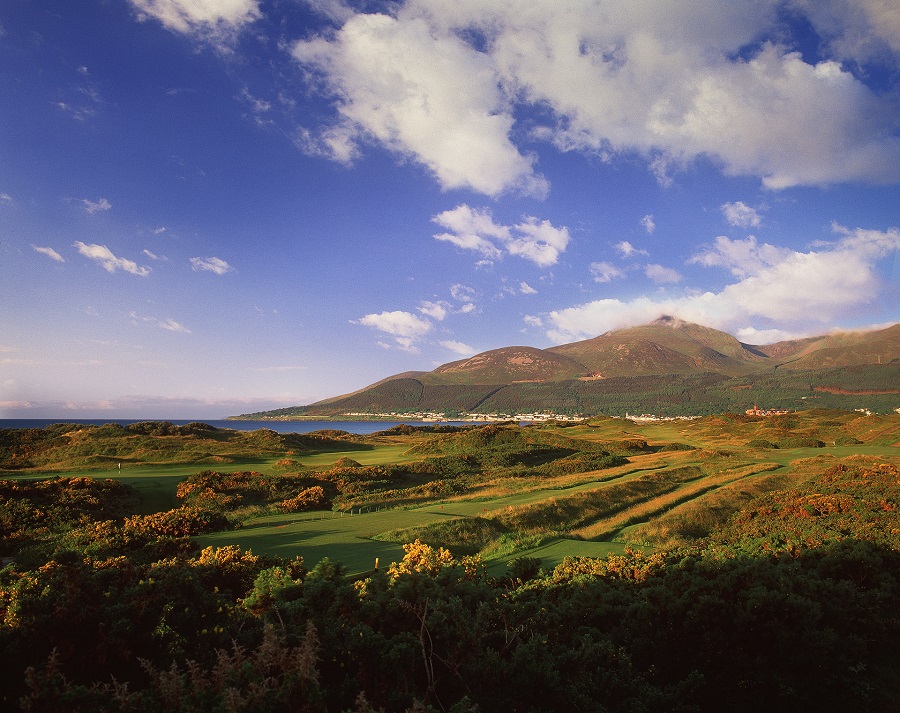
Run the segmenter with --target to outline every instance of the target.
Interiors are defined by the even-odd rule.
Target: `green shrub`
[[[750,448],[776,449],[780,447],[772,442],[764,439],[753,439],[746,445]]]
[[[777,447],[780,448],[820,448],[825,446],[824,442],[812,437],[806,436],[794,436],[779,440]]]

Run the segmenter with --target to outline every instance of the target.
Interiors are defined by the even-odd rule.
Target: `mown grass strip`
[[[653,517],[660,515],[678,506],[695,500],[714,490],[759,473],[779,469],[779,465],[775,463],[761,463],[727,470],[715,475],[708,476],[698,481],[690,481],[672,491],[624,509],[611,516],[585,526],[571,530],[570,535],[588,540],[603,541],[613,540],[625,527],[646,521]]]
[[[552,498],[546,501],[523,506],[511,507],[499,514],[498,519],[510,529],[526,532],[565,532],[581,527],[617,512],[627,506],[676,489],[685,483],[702,477],[703,473],[699,467],[693,465],[652,472],[630,480],[563,498]]]

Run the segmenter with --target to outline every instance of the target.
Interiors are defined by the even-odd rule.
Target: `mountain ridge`
[[[722,331],[670,317],[663,317],[649,324],[613,330],[589,339],[543,349],[527,346],[501,347],[441,365],[430,372],[410,371],[389,376],[361,389],[307,405],[241,416],[261,418],[335,416],[339,414],[441,412],[449,414],[496,408],[507,414],[550,410],[555,413],[602,413],[604,404],[647,404],[644,410],[702,412],[708,407],[738,408],[759,400],[789,402],[794,409],[808,400],[827,402],[828,407],[850,407],[855,394],[881,400],[886,409],[894,394],[900,394],[900,323],[877,330],[844,331],[761,346],[746,344]],[[744,393],[732,399],[728,392]]]

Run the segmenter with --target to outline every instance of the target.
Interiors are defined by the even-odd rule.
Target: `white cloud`
[[[561,342],[588,337],[613,329],[647,323],[664,314],[745,335],[771,336],[807,334],[819,331],[822,325],[853,313],[858,307],[871,303],[880,296],[881,283],[875,271],[875,262],[900,248],[900,230],[893,228],[886,231],[851,229],[835,226],[840,239],[827,250],[801,252],[765,245],[759,246],[753,238],[743,241],[718,238],[714,249],[694,259],[700,264],[727,268],[740,279],[717,292],[686,292],[683,296],[654,299],[644,296],[629,300],[605,299],[551,312],[548,316],[550,339]]]
[[[12,197],[9,194],[5,193],[0,193],[0,203],[12,203],[13,201]]]
[[[272,103],[268,101],[255,96],[251,93],[247,87],[243,87],[236,98],[246,104],[250,110],[252,114],[258,116],[270,112],[272,108]]]
[[[89,245],[79,241],[73,244],[78,250],[80,254],[101,264],[102,267],[111,273],[121,270],[138,276],[145,277],[151,273],[151,268],[139,266],[134,262],[125,258],[116,257],[109,248],[103,245],[93,244]]]
[[[450,306],[448,303],[441,301],[437,302],[423,301],[417,309],[421,313],[438,321],[442,321],[447,316]]]
[[[529,216],[516,225],[506,226],[495,223],[489,209],[474,209],[464,203],[451,210],[445,211],[433,217],[432,221],[451,232],[435,234],[435,239],[452,243],[461,248],[474,250],[487,258],[496,259],[501,257],[504,252],[521,257],[543,267],[555,264],[568,245],[571,235],[566,227],[556,228],[548,221]]]
[[[738,338],[742,343],[760,345],[801,338],[808,335],[802,333],[789,331],[780,329],[757,329],[753,327],[745,327],[735,331],[734,336]]]
[[[108,199],[100,197],[97,201],[92,201],[88,199],[82,199],[79,201],[82,207],[87,213],[92,214],[99,212],[110,210],[112,205]]]
[[[644,269],[645,275],[654,282],[661,283],[677,283],[683,279],[680,273],[673,269],[657,264],[648,264]]]
[[[157,325],[164,330],[179,333],[191,334],[191,331],[183,325],[173,319],[169,318],[169,319],[158,321]]]
[[[192,257],[190,261],[193,271],[209,271],[219,275],[225,274],[234,270],[227,262],[219,258],[215,257],[202,258],[198,257]]]
[[[155,261],[166,261],[169,259],[166,257],[157,255],[145,248],[142,252],[145,256]]]
[[[373,140],[430,168],[443,188],[470,188],[493,197],[511,188],[539,194],[547,189],[530,155],[514,142],[520,137],[553,143],[560,150],[593,153],[608,161],[620,154],[639,154],[662,183],[699,157],[710,157],[728,175],[758,176],[770,188],[852,181],[885,182],[900,179],[900,137],[896,132],[898,112],[889,95],[876,93],[841,65],[843,58],[866,59],[880,52],[900,52],[900,13],[890,0],[792,0],[791,10],[806,12],[833,51],[831,57],[812,65],[788,46],[759,39],[784,37],[779,0],[673,2],[569,0],[563,13],[555,0],[532,0],[526,4],[477,0],[409,0],[386,7],[385,14],[365,14],[331,1],[331,17],[341,26],[334,32],[297,43],[293,50],[297,62],[317,71],[338,112],[333,126],[351,127],[359,140]],[[517,125],[518,108],[537,106],[546,111],[543,126]]]
[[[258,0],[128,0],[137,12],[139,21],[153,18],[161,22],[167,29],[215,44],[222,44],[228,42],[245,26],[261,17]]]
[[[0,409],[21,410],[28,410],[33,407],[31,402],[27,401],[0,401]]]
[[[646,214],[641,220],[641,224],[644,228],[648,234],[653,234],[655,230],[656,226],[653,215],[651,214]]]
[[[518,235],[507,242],[506,247],[510,254],[517,255],[533,262],[539,266],[545,267],[556,263],[560,254],[565,251],[570,239],[569,231],[566,227],[558,228],[554,227],[548,220],[539,221],[533,217],[528,217],[521,223],[512,227]]]
[[[522,280],[519,285],[519,290],[520,294],[527,295],[537,294],[538,291],[527,283]]]
[[[463,204],[454,209],[446,211],[433,217],[432,221],[452,232],[433,235],[436,240],[451,242],[461,248],[474,250],[490,258],[498,258],[503,254],[491,240],[504,241],[510,238],[510,231],[508,227],[495,224],[488,209],[478,210]]]
[[[629,241],[622,241],[614,245],[614,247],[622,256],[627,258],[636,255],[648,256],[649,254],[646,250],[635,248]]]
[[[796,4],[806,12],[828,47],[837,57],[851,61],[864,62],[873,59],[882,59],[886,51],[900,54],[900,7],[892,0],[795,0]]]
[[[715,266],[727,268],[736,276],[743,277],[759,272],[764,268],[776,265],[789,258],[792,253],[790,249],[777,247],[766,243],[759,245],[754,235],[742,240],[732,240],[723,236],[718,236],[712,247],[692,257],[688,262],[709,267]]]
[[[595,282],[600,283],[607,283],[616,278],[622,278],[626,274],[620,269],[608,262],[595,262],[590,265],[590,271]]]
[[[343,129],[342,143],[349,145],[348,129],[358,138],[372,138],[403,157],[410,157],[430,170],[444,189],[468,188],[494,197],[510,189],[537,196],[546,194],[547,182],[533,171],[533,159],[520,153],[509,138],[514,121],[496,69],[489,56],[475,51],[450,28],[440,28],[421,17],[393,17],[383,14],[357,14],[352,16],[331,36],[299,41],[293,46],[293,56],[301,65],[320,74],[327,91],[336,97],[337,120],[334,125]]]
[[[357,142],[356,131],[348,123],[343,125],[336,125],[314,132],[306,128],[301,128],[296,131],[293,137],[293,143],[302,151],[308,155],[325,157],[349,166],[361,154]]]
[[[76,69],[78,76],[73,85],[60,90],[64,98],[54,104],[58,109],[69,114],[78,121],[84,122],[96,116],[99,108],[103,103],[98,87],[91,79],[87,67],[81,66]]]
[[[761,219],[757,211],[741,201],[730,203],[725,203],[720,207],[727,221],[731,226],[747,228],[756,227],[760,225]]]
[[[356,323],[371,327],[394,336],[419,337],[429,332],[432,328],[432,324],[428,321],[408,312],[402,311],[386,311],[376,314],[368,314],[356,321]]]
[[[33,245],[32,244],[32,248],[37,252],[45,255],[58,262],[63,263],[66,261],[57,251],[50,247],[41,247]]]
[[[431,322],[408,312],[402,311],[387,311],[366,315],[350,323],[365,325],[390,335],[394,338],[394,347],[406,351],[417,353],[419,349],[414,345],[419,339],[432,330],[433,326]],[[386,348],[392,346],[383,342],[378,343]]]
[[[162,320],[153,316],[141,316],[135,311],[131,311],[128,315],[133,325],[149,325],[157,327],[170,332],[188,334],[192,334],[191,330],[186,327],[182,324],[171,318]]]
[[[468,314],[473,312],[477,309],[475,304],[473,302],[469,302],[462,305],[456,312],[463,314]]]
[[[477,350],[466,344],[458,341],[448,340],[439,342],[439,344],[447,349],[463,356],[471,356],[477,353]]]
[[[451,286],[450,290],[453,298],[458,301],[466,303],[472,303],[476,296],[475,290],[468,286],[457,283]]]
[[[528,325],[534,327],[542,327],[544,324],[543,320],[539,316],[529,315],[525,315],[522,320]]]

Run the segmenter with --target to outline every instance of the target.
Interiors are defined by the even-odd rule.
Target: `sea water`
[[[267,429],[282,433],[306,433],[325,429],[346,431],[350,433],[363,435],[385,430],[401,424],[407,424],[412,426],[435,425],[434,423],[414,420],[404,421],[351,421],[321,420],[284,421],[216,420],[199,419],[187,420],[148,419],[58,419],[0,419],[0,429],[44,428],[49,425],[59,423],[75,423],[87,425],[101,425],[109,423],[115,423],[123,426],[144,421],[157,421],[166,420],[175,425],[183,425],[198,421],[219,428],[247,431]],[[451,421],[443,421],[438,425],[473,425],[473,422]]]

